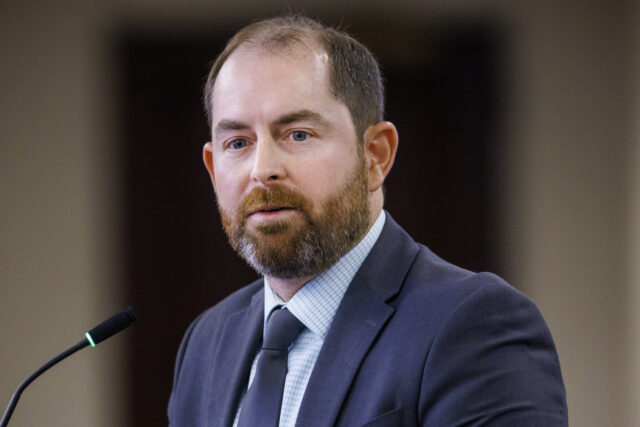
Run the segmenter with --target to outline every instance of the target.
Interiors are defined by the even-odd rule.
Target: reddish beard
[[[243,199],[235,215],[230,216],[218,205],[223,226],[232,247],[241,256],[260,274],[272,277],[289,279],[315,276],[329,267],[358,243],[370,226],[370,217],[368,199],[368,185],[365,165],[362,160],[356,167],[353,176],[346,180],[345,184],[334,193],[330,194],[322,203],[320,213],[314,214],[314,204],[300,193],[281,185],[274,185],[267,188],[256,188]],[[287,220],[257,224],[251,228],[246,225],[251,213],[262,206],[280,206],[294,209],[299,215]]]

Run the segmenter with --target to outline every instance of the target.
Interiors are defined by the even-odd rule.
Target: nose
[[[256,145],[251,173],[251,180],[266,185],[284,179],[286,173],[284,165],[284,155],[279,148],[277,143],[270,137],[260,139]]]

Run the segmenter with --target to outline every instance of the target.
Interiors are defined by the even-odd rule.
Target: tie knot
[[[281,309],[277,309],[272,313],[268,322],[264,341],[263,345],[263,349],[283,350],[287,350],[290,345],[304,328],[304,324],[297,319],[286,307]]]

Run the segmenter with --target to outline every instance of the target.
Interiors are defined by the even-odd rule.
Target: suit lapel
[[[395,310],[381,301],[372,293],[366,291],[365,286],[353,287],[354,283],[347,292],[324,343],[308,384],[297,419],[297,425],[308,427],[333,425],[350,386],[361,363],[378,333]],[[348,328],[340,325],[349,325]]]
[[[385,226],[378,240],[347,290],[328,333],[306,389],[298,416],[296,425],[307,427],[334,425],[353,381],[359,368],[376,338],[391,317],[396,308],[386,302],[399,292],[407,272],[418,252],[418,246],[391,218],[388,212]]]
[[[249,306],[229,316],[225,323],[222,335],[219,343],[214,365],[217,371],[213,378],[214,384],[210,384],[210,389],[213,394],[218,389],[218,396],[212,396],[209,414],[209,426],[231,426],[235,417],[241,395],[248,383],[251,366],[254,358],[260,347],[262,340],[264,320],[264,293],[262,289],[254,295]]]

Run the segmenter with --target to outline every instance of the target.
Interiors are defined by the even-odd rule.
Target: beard
[[[267,188],[256,188],[243,199],[235,215],[230,215],[218,204],[224,230],[233,249],[259,274],[284,279],[302,278],[315,276],[328,268],[357,244],[369,228],[370,218],[368,198],[368,183],[366,167],[362,157],[353,174],[342,187],[322,201],[320,213],[314,215],[314,207],[312,202],[300,193],[280,185],[274,185]],[[296,213],[292,219],[255,225],[252,229],[247,227],[247,221],[251,213],[260,207],[265,205],[284,206],[295,209]]]

